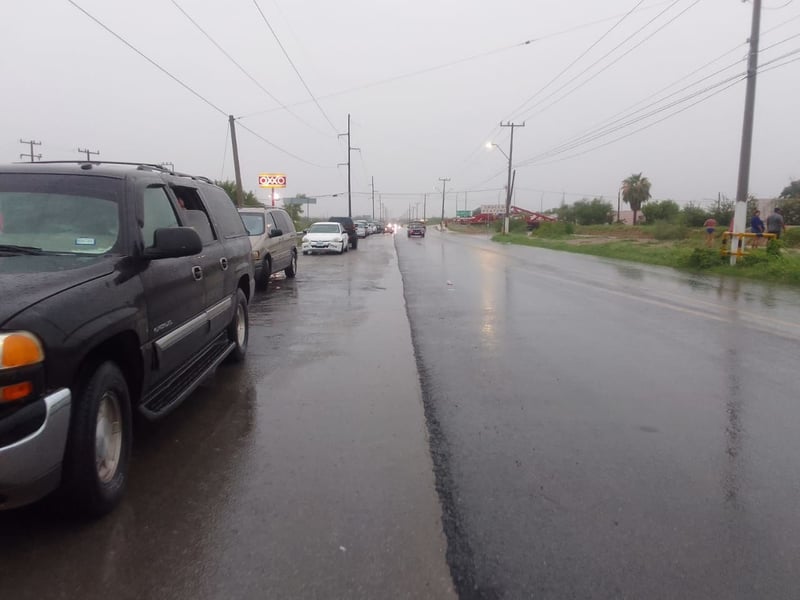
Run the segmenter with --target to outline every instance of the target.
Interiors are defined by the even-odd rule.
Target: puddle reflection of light
[[[497,301],[498,287],[496,279],[500,261],[499,257],[492,253],[480,253],[479,268],[481,276],[481,300],[482,312],[480,326],[480,338],[482,347],[491,350],[496,348],[498,340],[497,323]]]

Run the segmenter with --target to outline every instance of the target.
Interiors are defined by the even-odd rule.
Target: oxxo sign
[[[287,178],[285,174],[277,173],[263,173],[258,175],[258,184],[260,188],[285,188],[287,184]]]

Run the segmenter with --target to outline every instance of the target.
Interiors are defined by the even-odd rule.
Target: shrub
[[[557,222],[543,222],[537,229],[532,232],[532,235],[544,238],[559,238],[574,234],[575,226],[571,223],[560,221]]]
[[[678,204],[671,200],[664,200],[660,201],[652,201],[647,203],[642,206],[642,213],[645,217],[647,223],[655,223],[659,221],[664,221],[673,223],[678,221],[680,213],[680,208]]]
[[[701,206],[690,203],[685,206],[681,212],[681,218],[684,224],[689,227],[701,227],[707,218],[709,218],[709,213],[703,208]]]
[[[693,269],[708,269],[721,264],[722,262],[722,256],[718,251],[708,248],[695,248],[684,260],[684,266]]]
[[[685,239],[688,235],[688,230],[685,226],[664,221],[658,221],[653,226],[653,235],[656,240],[678,240]]]
[[[793,248],[800,247],[800,228],[788,228],[784,234],[782,238],[783,243],[788,247]]]
[[[784,245],[783,241],[775,239],[770,239],[767,244],[766,249],[767,255],[775,257],[780,257],[783,245]]]

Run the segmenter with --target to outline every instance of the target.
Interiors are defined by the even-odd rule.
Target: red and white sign
[[[287,178],[285,174],[279,173],[263,173],[258,175],[258,184],[260,188],[285,188],[287,184]]]

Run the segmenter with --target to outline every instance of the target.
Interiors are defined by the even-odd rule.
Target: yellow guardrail
[[[749,255],[746,251],[746,240],[752,238],[769,240],[778,237],[773,233],[765,233],[759,234],[747,232],[735,232],[725,231],[722,235],[722,243],[721,252],[722,256],[729,256],[732,254],[738,257]],[[732,253],[730,250],[730,243],[728,239],[732,237],[737,238],[737,252]]]

